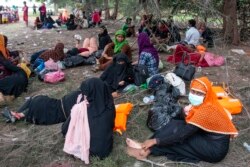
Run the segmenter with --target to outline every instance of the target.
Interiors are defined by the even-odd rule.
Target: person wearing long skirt
[[[186,116],[184,120],[178,119],[180,120],[175,119],[154,133],[153,137],[141,143],[139,143],[130,139],[127,139],[128,151],[127,149],[129,155],[138,159],[144,159],[149,155],[166,156],[171,160],[177,161],[192,162],[204,161],[212,163],[219,162],[227,155],[230,141],[230,137],[234,137],[238,134],[237,130],[232,122],[230,113],[226,112],[219,103],[215,94],[212,90],[212,85],[207,77],[202,77],[193,80],[191,83],[189,97],[190,105],[184,108],[184,112]]]

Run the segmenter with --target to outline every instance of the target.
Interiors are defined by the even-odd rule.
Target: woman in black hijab
[[[104,71],[100,77],[102,80],[108,84],[111,91],[114,92],[122,90],[125,87],[129,84],[134,82],[133,76],[133,72],[131,63],[128,58],[128,56],[123,53],[118,53],[113,59],[113,63]]]
[[[82,94],[86,96],[89,104],[87,107],[89,127],[90,129],[90,156],[97,156],[101,158],[104,158],[108,156],[112,150],[113,142],[113,132],[115,116],[115,109],[113,99],[107,85],[99,78],[91,78],[81,83],[80,89]],[[62,128],[62,132],[64,136],[66,135],[70,121],[70,116],[63,125]]]

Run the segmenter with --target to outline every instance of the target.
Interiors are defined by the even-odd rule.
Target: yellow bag
[[[133,104],[131,103],[121,103],[123,104],[119,104],[115,106],[116,108],[116,113],[115,124],[114,131],[116,131],[121,134],[122,134],[122,131],[126,131],[127,116],[129,115],[133,108]]]

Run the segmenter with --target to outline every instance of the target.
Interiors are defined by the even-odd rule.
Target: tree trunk
[[[115,3],[114,6],[114,11],[111,17],[111,18],[115,20],[116,19],[118,14],[118,10],[119,0],[115,0],[114,3]]]
[[[105,12],[105,19],[110,19],[110,15],[109,4],[109,0],[104,0],[104,6],[105,10],[104,8]]]
[[[58,4],[54,3],[54,13],[57,14],[58,12]]]
[[[240,40],[239,39],[239,35],[237,23],[237,9],[236,11],[237,4],[236,0],[224,0],[223,13],[224,14],[223,18],[223,22],[224,38],[230,42],[235,45],[238,45]]]
[[[157,18],[161,18],[161,14],[159,6],[159,2],[161,1],[157,0],[153,0],[154,5],[155,3],[156,8],[156,12]]]

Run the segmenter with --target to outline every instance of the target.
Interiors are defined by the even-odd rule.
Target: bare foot
[[[127,153],[128,155],[137,159],[140,160],[146,159],[146,157],[142,155],[141,156],[141,151],[144,151],[141,149],[137,149],[129,147],[127,147]]]
[[[135,141],[129,138],[126,139],[127,146],[133,148],[138,149],[142,149],[142,147],[141,143]]]

